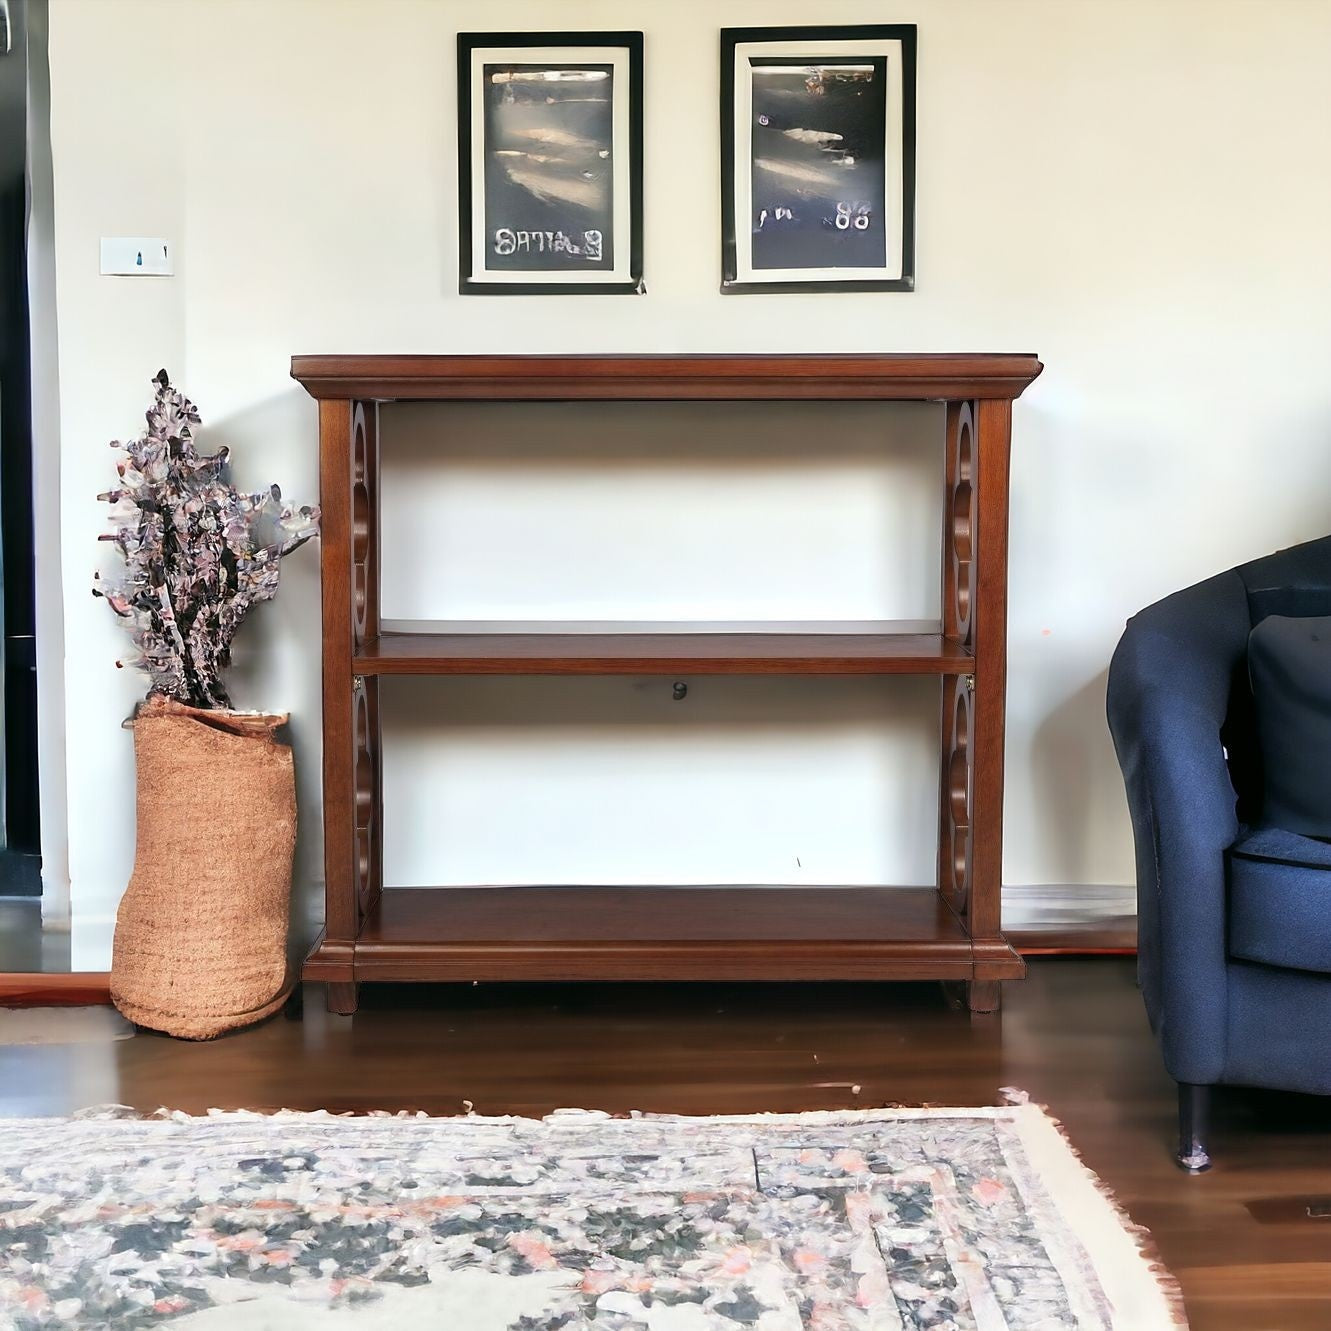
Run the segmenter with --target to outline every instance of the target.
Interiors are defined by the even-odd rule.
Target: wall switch
[[[172,254],[165,239],[148,237],[102,237],[100,243],[100,275],[149,276],[172,276],[174,271]]]

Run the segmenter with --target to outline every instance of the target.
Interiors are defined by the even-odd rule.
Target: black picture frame
[[[911,24],[882,25],[828,25],[721,29],[720,39],[721,87],[720,99],[722,224],[722,292],[726,294],[826,292],[913,291],[915,286],[916,124],[917,25]],[[900,272],[878,278],[864,276],[861,268],[850,278],[818,277],[759,280],[740,277],[740,245],[746,241],[752,249],[752,223],[746,218],[744,237],[737,232],[736,137],[736,47],[780,43],[802,43],[810,49],[810,59],[819,59],[819,48],[832,43],[899,43],[901,71],[899,174],[901,202],[898,249]],[[888,165],[887,136],[884,132],[884,173]],[[792,61],[798,58],[788,52],[781,59]]]
[[[459,293],[465,295],[643,294],[643,32],[621,31],[582,31],[578,32],[486,32],[457,34],[457,66],[459,246]],[[570,51],[569,69],[599,67],[601,62],[588,53],[626,53],[627,72],[628,235],[614,227],[611,238],[612,254],[627,253],[627,265],[615,265],[623,276],[582,280],[546,275],[532,268],[530,278],[495,276],[496,270],[477,271],[476,224],[478,202],[483,219],[489,202],[486,178],[475,180],[476,133],[485,134],[485,126],[474,126],[473,56],[476,51],[501,51],[518,67],[526,50],[556,48]],[[616,101],[622,91],[614,87],[609,114],[613,123]],[[624,149],[612,140],[612,152],[617,155]]]

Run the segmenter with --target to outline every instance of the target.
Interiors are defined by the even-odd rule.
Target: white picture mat
[[[471,53],[471,197],[472,281],[515,284],[546,283],[621,283],[631,281],[632,173],[631,108],[636,89],[631,88],[630,51],[624,47],[504,47],[474,48]],[[487,63],[548,65],[607,64],[612,66],[613,266],[610,270],[499,270],[488,267],[490,229],[486,216],[484,67]]]
[[[904,108],[903,55],[901,39],[882,40],[794,41],[737,43],[734,50],[733,172],[736,281],[749,283],[816,281],[893,280],[902,277],[904,216],[904,158],[901,147]],[[887,78],[884,155],[885,175],[884,206],[888,232],[884,267],[782,268],[754,269],[752,262],[752,57],[790,57],[810,63],[870,56],[885,56]]]

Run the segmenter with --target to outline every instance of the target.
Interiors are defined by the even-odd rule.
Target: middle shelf
[[[975,660],[967,645],[943,635],[936,622],[905,620],[830,624],[756,623],[678,624],[547,622],[395,622],[355,653],[352,670],[359,675],[775,674],[855,675],[878,674],[969,675]]]

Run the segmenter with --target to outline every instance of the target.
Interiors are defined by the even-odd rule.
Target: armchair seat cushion
[[[1285,968],[1331,974],[1331,844],[1277,828],[1265,828],[1242,836],[1228,852],[1229,902],[1229,953],[1231,958]]]

